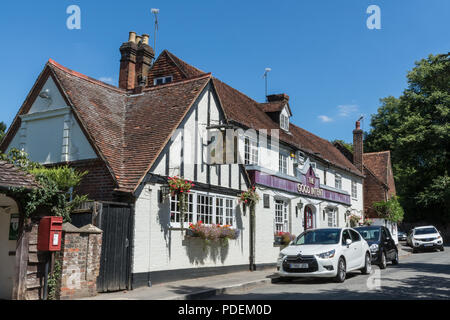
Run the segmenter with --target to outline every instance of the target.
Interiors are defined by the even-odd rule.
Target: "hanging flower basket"
[[[187,211],[188,194],[189,194],[191,190],[195,185],[192,181],[181,178],[176,176],[174,177],[169,177],[168,179],[169,189],[169,193],[172,197],[177,196],[179,204],[180,218],[181,230],[184,231],[185,212]]]
[[[349,217],[350,225],[352,227],[356,227],[358,226],[361,219],[361,217],[357,215],[353,214]]]
[[[240,194],[239,203],[242,203],[244,207],[244,212],[247,206],[250,207],[254,206],[260,199],[259,195],[255,192],[256,188],[253,186],[252,188]]]
[[[274,235],[274,243],[277,245],[289,245],[296,237],[296,236],[288,232],[275,232]]]

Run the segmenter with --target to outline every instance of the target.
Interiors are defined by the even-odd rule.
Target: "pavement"
[[[126,291],[100,294],[95,297],[86,298],[81,300],[198,300],[207,299],[215,296],[230,295],[251,290],[277,281],[276,267],[257,271],[248,271],[231,273],[193,279],[177,281],[154,285],[151,287],[138,288],[130,291]],[[408,247],[399,244],[399,257],[404,257],[412,254],[412,250]]]

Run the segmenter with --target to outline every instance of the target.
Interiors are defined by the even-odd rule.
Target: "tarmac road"
[[[346,282],[339,284],[327,279],[297,279],[292,282],[274,282],[248,290],[244,290],[227,294],[211,297],[210,300],[290,300],[319,300],[324,299],[328,300],[341,299],[357,300],[384,299],[388,300],[399,299],[407,300],[412,299],[450,299],[450,249],[447,245],[444,252],[436,251],[413,254],[400,258],[400,263],[396,266],[389,264],[386,269],[381,270],[374,265],[371,275],[362,275],[359,271],[348,274]]]

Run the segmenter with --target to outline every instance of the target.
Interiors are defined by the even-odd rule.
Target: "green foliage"
[[[88,172],[79,172],[72,168],[66,166],[47,168],[30,160],[25,152],[13,149],[6,155],[1,155],[0,158],[14,164],[33,175],[40,188],[29,190],[25,188],[13,188],[12,192],[21,205],[26,216],[29,217],[38,210],[45,210],[50,214],[63,217],[65,221],[70,221],[70,213],[80,204],[88,200],[86,196],[75,195],[72,191],[80,183],[82,179]]]
[[[47,299],[50,300],[58,300],[57,294],[58,290],[59,281],[61,277],[61,263],[59,257],[60,255],[58,251],[55,255],[55,261],[53,271],[50,275],[47,280],[48,290],[48,295]]]
[[[391,154],[397,191],[402,205],[407,213],[407,219],[411,221],[423,219],[431,220],[448,221],[450,217],[449,194],[447,190],[450,162],[449,152],[450,148],[450,54],[441,54],[422,59],[408,74],[408,87],[399,98],[388,97],[381,100],[382,106],[378,109],[378,113],[372,116],[371,125],[372,129],[365,137],[365,152],[372,152],[390,150]]]
[[[346,149],[352,153],[353,153],[353,144],[345,142],[344,140],[334,140],[330,142],[333,144],[335,143],[339,143],[343,145]]]
[[[373,206],[380,218],[382,218],[392,222],[398,223],[403,221],[404,215],[404,211],[402,207],[399,202],[397,197],[394,197],[387,201],[382,201],[374,203]]]

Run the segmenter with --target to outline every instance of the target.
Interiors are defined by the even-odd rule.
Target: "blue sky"
[[[450,48],[450,0],[407,0],[383,1],[379,0],[239,1],[232,0],[224,1],[75,1],[56,0],[52,1],[2,1],[0,13],[0,36],[3,41],[0,52],[0,119],[9,125],[48,59],[53,59],[65,66],[90,76],[117,84],[121,43],[127,40],[128,32],[149,33],[153,44],[153,18],[149,9],[160,8],[157,50],[167,49],[185,61],[213,75],[258,101],[264,101],[264,69],[270,66],[269,93],[284,93],[289,94],[294,123],[326,139],[340,139],[351,141],[355,121],[363,113],[366,117],[363,126],[365,130],[370,129],[370,115],[375,113],[380,105],[379,99],[390,95],[399,96],[406,87],[406,74],[418,60],[432,54],[448,52]],[[70,30],[66,27],[67,7],[74,4],[81,8],[81,30]],[[381,12],[381,30],[369,30],[366,25],[368,5],[379,5]]]

